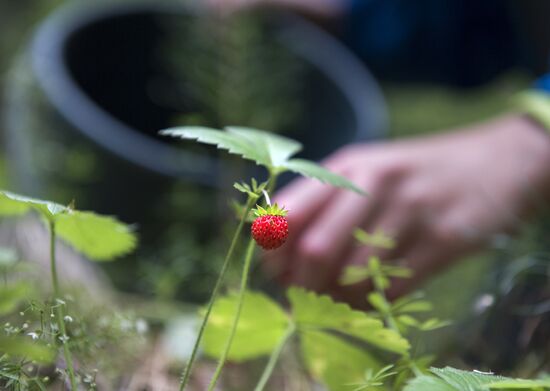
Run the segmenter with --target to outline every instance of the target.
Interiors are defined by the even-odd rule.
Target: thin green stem
[[[268,381],[271,376],[274,369],[282,351],[285,345],[290,338],[294,333],[296,329],[294,323],[291,322],[285,333],[279,342],[277,346],[273,351],[261,377],[257,385],[254,390],[257,391],[263,391]]]
[[[246,219],[256,200],[254,197],[249,196],[244,210],[223,263],[221,270],[208,303],[205,315],[200,326],[199,332],[192,351],[191,356],[182,376],[179,390],[183,391],[187,385],[191,374],[192,369],[203,335],[215,301],[218,295],[220,290],[229,265],[232,258],[239,238],[243,229]]]
[[[65,306],[64,302],[59,302],[56,300],[60,299],[60,290],[56,264],[56,242],[55,223],[50,221],[50,263],[52,282],[54,294],[54,302],[57,321],[61,335],[61,340],[63,347],[64,356],[69,376],[71,386],[71,390],[76,391],[77,389],[77,385],[71,352],[68,345],[64,314],[64,310]]]
[[[246,252],[244,264],[242,272],[240,288],[239,290],[237,306],[232,325],[229,336],[226,342],[226,344],[218,362],[217,367],[208,387],[208,391],[213,391],[215,387],[226,361],[227,357],[232,345],[233,340],[235,336],[241,313],[243,305],[244,297],[248,281],[248,276],[255,247],[255,243],[252,237],[249,241]]]
[[[384,302],[384,307],[388,309],[382,312],[382,314],[386,323],[390,329],[394,330],[398,335],[403,336],[392,313],[390,309],[391,308],[391,304],[387,298],[384,287],[377,283],[376,284],[377,279],[374,279],[374,285],[377,292],[382,298]],[[417,378],[423,374],[421,371],[410,357],[409,353],[406,353],[402,356],[406,363],[409,368],[414,374]]]

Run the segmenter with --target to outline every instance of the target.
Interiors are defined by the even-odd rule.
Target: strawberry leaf
[[[284,162],[283,167],[287,170],[297,173],[306,177],[313,178],[336,187],[344,188],[355,192],[362,195],[366,195],[366,192],[344,177],[336,174],[311,161],[300,159],[292,159]]]
[[[33,210],[37,212],[48,222],[55,225],[57,235],[78,251],[93,260],[110,260],[130,252],[136,247],[137,239],[131,228],[112,217],[99,215],[92,212],[79,211],[53,202],[36,199],[8,192],[0,192],[0,216],[15,216],[24,214]]]
[[[334,302],[329,296],[316,294],[300,288],[293,287],[288,290],[287,294],[292,307],[293,318],[299,330],[304,329],[333,330],[362,340],[381,349],[401,354],[405,354],[410,348],[408,341],[392,330],[385,328],[381,321],[370,316],[364,312],[354,310],[347,304]]]
[[[243,307],[241,315],[228,359],[239,362],[251,359],[271,353],[285,333],[289,323],[288,317],[278,304],[262,293],[249,291],[245,293]],[[204,334],[204,351],[209,356],[218,358],[222,352],[230,332],[238,299],[235,293],[216,300]]]
[[[332,391],[353,391],[352,383],[361,383],[364,378],[365,370],[369,368],[376,370],[380,368],[380,364],[367,352],[342,339],[324,332],[311,330],[308,330],[301,333],[301,348],[305,363],[311,375],[317,380],[323,383]]]
[[[289,159],[294,155],[302,150],[302,145],[298,142],[288,138],[252,128],[238,127],[226,127],[226,131],[203,127],[177,127],[163,130],[159,134],[181,138],[195,140],[199,142],[215,146],[219,149],[227,150],[230,154],[235,154],[264,166],[270,171],[281,173],[285,171],[289,171],[318,180],[336,187],[346,188],[362,195],[367,194],[347,179],[328,170],[313,162],[302,159]]]
[[[227,150],[229,153],[239,155],[246,159],[251,160],[270,169],[280,165],[290,157],[301,150],[301,144],[293,140],[266,132],[253,129],[238,127],[228,127],[226,131],[222,131],[204,127],[178,127],[160,131],[160,135],[165,135],[187,139],[193,139],[206,144],[214,145],[219,149]]]
[[[136,236],[131,228],[127,225],[110,216],[101,216],[91,212],[71,211],[71,212],[58,216],[56,220],[56,231],[59,237],[63,239],[78,251],[82,253],[92,260],[101,261],[107,261],[126,254],[135,249],[137,242]]]

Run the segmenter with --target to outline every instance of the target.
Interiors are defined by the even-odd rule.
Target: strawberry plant
[[[365,297],[373,311],[367,312],[353,310],[349,305],[336,302],[329,297],[293,287],[286,292],[290,307],[288,312],[265,294],[248,290],[248,277],[256,243],[266,251],[283,245],[289,233],[284,210],[269,203],[269,194],[274,190],[277,178],[281,173],[289,171],[362,194],[366,193],[346,179],[327,170],[312,162],[291,157],[302,149],[300,144],[287,138],[248,128],[227,127],[225,131],[201,127],[183,127],[164,130],[161,134],[209,144],[252,161],[266,169],[268,176],[265,182],[236,183],[233,187],[246,195],[246,203],[237,207],[239,221],[209,302],[201,312],[202,320],[191,356],[184,370],[180,385],[180,391],[187,387],[200,344],[207,356],[219,359],[207,391],[214,390],[227,360],[241,362],[269,355],[268,362],[253,391],[264,390],[287,343],[291,340],[298,340],[305,367],[313,378],[325,384],[331,391],[350,390],[461,391],[487,391],[491,389],[518,389],[541,390],[550,386],[547,380],[532,380],[508,379],[478,372],[468,372],[447,368],[443,369],[429,368],[431,356],[414,356],[410,336],[413,330],[427,332],[446,326],[448,322],[422,315],[431,310],[431,304],[416,293],[392,302],[387,299],[386,292],[394,278],[409,278],[412,271],[398,265],[384,264],[376,257],[369,257],[364,264],[346,268],[340,281],[343,285],[352,285],[368,279],[374,289]],[[252,224],[241,272],[241,282],[237,292],[218,298],[226,272],[234,255],[236,246],[247,222]],[[372,234],[357,229],[355,237],[364,246],[391,248],[394,244],[392,239],[379,232]],[[264,197],[264,203],[254,207]]]
[[[112,217],[98,215],[92,212],[76,210],[73,205],[65,206],[51,202],[31,198],[4,191],[0,195],[0,216],[9,217],[21,216],[31,212],[37,213],[49,232],[49,252],[51,285],[52,297],[46,304],[34,303],[30,308],[37,308],[41,315],[40,328],[27,334],[34,340],[40,340],[36,343],[30,343],[28,339],[22,340],[21,335],[28,331],[29,325],[13,329],[11,338],[0,337],[0,350],[6,354],[27,357],[35,360],[48,362],[55,358],[55,348],[59,347],[62,351],[66,369],[60,371],[68,378],[71,389],[76,390],[80,382],[75,366],[71,347],[73,346],[71,335],[68,330],[67,323],[72,323],[77,316],[69,310],[68,299],[63,292],[63,285],[59,278],[56,251],[58,237],[63,240],[77,251],[95,261],[108,261],[132,251],[136,245],[136,237],[131,228]],[[24,294],[24,285],[20,284],[0,288],[4,312],[10,312],[21,301],[28,296]],[[55,321],[46,328],[43,314],[50,312]],[[8,377],[8,385],[15,380],[4,367],[1,374]]]

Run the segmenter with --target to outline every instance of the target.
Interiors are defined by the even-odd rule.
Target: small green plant
[[[278,176],[284,172],[289,171],[313,178],[332,185],[350,189],[364,195],[362,190],[346,179],[329,171],[310,161],[291,157],[302,149],[301,144],[293,140],[254,129],[239,127],[227,127],[225,131],[202,127],[183,127],[164,130],[160,134],[187,139],[194,139],[202,143],[214,145],[231,153],[252,161],[268,170],[268,180],[259,184],[257,180],[252,179],[250,185],[246,183],[236,183],[235,188],[247,196],[246,202],[242,207],[240,220],[222,266],[219,277],[214,287],[189,361],[183,374],[180,389],[185,389],[190,377],[193,364],[213,307],[244,226],[253,207],[264,194],[269,194],[274,190]],[[226,344],[220,355],[218,365],[208,388],[209,391],[214,389],[229,353],[237,328],[244,301],[244,297],[248,281],[248,275],[255,248],[254,239],[250,238],[247,245],[236,309]]]
[[[410,270],[398,265],[382,263],[378,257],[369,257],[364,264],[346,268],[341,279],[342,284],[351,285],[368,280],[374,289],[365,297],[372,310],[368,312],[354,310],[349,305],[336,302],[329,297],[293,287],[286,292],[290,307],[288,312],[265,294],[247,290],[248,276],[255,249],[254,237],[259,237],[260,246],[271,248],[273,236],[287,237],[284,213],[272,213],[268,194],[273,191],[279,174],[290,171],[363,194],[364,192],[346,179],[330,172],[310,161],[292,158],[301,149],[301,145],[292,140],[250,128],[229,127],[224,131],[201,127],[184,127],[164,130],[161,134],[188,139],[215,146],[265,167],[269,176],[265,182],[236,183],[233,187],[246,195],[246,203],[237,206],[239,222],[208,304],[201,312],[203,317],[191,357],[184,371],[180,385],[180,391],[187,386],[199,346],[202,344],[205,354],[218,359],[218,364],[208,387],[209,391],[215,388],[226,360],[238,362],[269,356],[268,362],[253,391],[264,390],[287,343],[291,340],[298,340],[305,367],[312,377],[326,385],[331,391],[390,390],[421,391],[482,391],[519,388],[533,391],[542,390],[550,386],[548,380],[530,380],[508,379],[478,372],[466,372],[450,368],[440,369],[428,369],[432,359],[428,356],[415,357],[412,353],[412,343],[409,339],[412,332],[427,332],[446,326],[448,322],[424,315],[432,310],[432,304],[417,293],[389,302],[386,292],[394,278],[409,278],[413,274]],[[226,273],[245,224],[254,220],[250,212],[263,196],[266,202],[256,208],[260,215],[280,218],[275,229],[271,224],[263,226],[263,220],[248,240],[242,270],[240,287],[237,292],[218,298]],[[357,229],[354,236],[362,245],[387,249],[394,246],[394,241],[378,231],[372,234]],[[266,246],[262,245],[265,234],[271,242]]]
[[[53,346],[61,347],[66,367],[66,374],[72,390],[76,390],[79,383],[71,350],[72,342],[66,323],[72,323],[76,315],[68,311],[68,299],[64,296],[59,278],[56,251],[57,238],[61,238],[76,250],[84,254],[90,259],[101,261],[111,260],[134,249],[136,242],[136,238],[130,227],[121,223],[114,218],[85,211],[78,211],[72,205],[65,206],[51,202],[31,198],[4,191],[0,195],[0,216],[11,217],[24,215],[32,211],[38,214],[49,230],[49,250],[52,296],[50,301],[45,305],[33,304],[32,308],[39,307],[41,328],[28,334],[34,340],[51,338],[45,349],[40,343],[32,344],[12,339],[0,339],[0,350],[4,353],[35,357],[44,361],[51,361],[55,356],[52,351]],[[16,307],[17,301],[25,297],[22,293],[24,285],[19,284],[3,288],[4,309],[10,311]],[[46,327],[43,315],[50,312],[56,323],[48,322],[50,326]],[[27,330],[28,326],[21,329],[14,330],[13,334],[19,335]],[[10,378],[9,373],[4,373],[5,377]]]

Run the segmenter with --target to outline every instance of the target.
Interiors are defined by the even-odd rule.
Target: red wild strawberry
[[[266,207],[265,209],[259,206],[255,210],[255,214],[257,217],[253,223],[251,229],[252,235],[257,244],[266,250],[276,249],[282,245],[286,240],[288,236],[288,223],[285,217],[287,211],[275,205]]]

